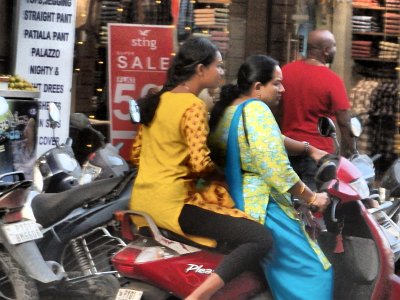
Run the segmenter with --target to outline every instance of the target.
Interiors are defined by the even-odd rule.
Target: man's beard
[[[335,55],[334,53],[329,53],[326,59],[326,63],[329,64],[333,63]]]

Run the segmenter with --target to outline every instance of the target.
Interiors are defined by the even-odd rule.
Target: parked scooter
[[[333,265],[335,277],[334,284],[334,298],[342,300],[349,299],[400,299],[400,278],[394,272],[393,255],[381,230],[370,213],[366,209],[361,200],[369,197],[369,189],[366,181],[356,167],[346,158],[335,155],[329,155],[322,160],[316,176],[319,190],[327,192],[333,202],[324,215],[328,231],[320,233],[318,240],[322,249]],[[117,217],[121,222],[122,236],[132,241],[112,258],[112,262],[120,274],[131,279],[130,283],[119,290],[117,300],[134,299],[166,299],[171,295],[183,299],[211,274],[223,257],[222,253],[196,245],[180,237],[174,241],[176,235],[157,227],[152,219],[146,214],[136,211],[124,211],[118,213]],[[249,271],[234,279],[216,294],[212,299],[268,299],[264,278]],[[320,131],[323,136],[331,136],[335,134],[334,124],[329,118],[319,122]],[[131,216],[142,216],[148,223],[147,233],[137,228],[132,220]]]
[[[49,150],[38,158],[36,164],[34,171],[34,179],[36,188],[41,191],[49,193],[55,193],[67,190],[79,185],[88,183],[97,180],[115,177],[120,177],[124,175],[129,171],[129,167],[126,161],[119,155],[119,151],[122,145],[114,147],[112,144],[104,142],[105,138],[102,133],[94,129],[85,115],[80,113],[75,113],[71,115],[71,127],[80,130],[88,130],[96,135],[99,146],[90,153],[82,162],[82,166],[76,158],[73,143],[71,138],[68,137],[65,144],[59,144],[56,139],[56,147]],[[53,134],[55,137],[55,128],[59,126],[60,119],[59,112],[54,103],[49,103],[49,113],[50,125],[53,130]]]
[[[35,282],[40,291],[52,290],[58,293],[64,291],[79,295],[80,299],[113,299],[120,285],[119,276],[112,266],[110,260],[111,256],[118,250],[126,245],[115,233],[119,232],[112,219],[116,210],[126,209],[131,193],[131,186],[136,173],[132,172],[121,178],[104,179],[87,184],[59,193],[40,193],[30,189],[31,182],[22,181],[0,195],[0,217],[4,214],[0,226],[0,249],[6,248],[15,260],[11,261],[0,252],[0,286],[3,293],[2,278],[11,277],[15,286],[9,287],[4,285],[4,293],[10,293],[10,299],[23,300],[36,299]],[[22,271],[17,273],[9,273],[8,268],[15,267],[17,262]],[[32,290],[26,294],[28,298],[22,298],[20,290]],[[23,210],[24,223],[21,216],[22,204],[27,200]],[[33,238],[43,236],[35,242],[26,238]],[[1,231],[2,227],[7,227],[8,232]],[[41,224],[42,230],[38,229],[37,224]],[[18,297],[14,298],[12,293],[17,293]],[[35,226],[38,232],[33,235]],[[19,223],[7,224],[14,221]]]
[[[33,300],[39,299],[38,291],[36,283],[50,284],[60,281],[63,277],[62,272],[57,272],[57,264],[53,262],[44,260],[34,240],[41,239],[42,234],[37,223],[22,217],[22,212],[32,181],[26,180],[23,172],[16,171],[4,173],[0,175],[0,299]],[[4,98],[0,97],[0,116],[4,112],[8,111],[8,105]],[[0,130],[0,148],[4,153],[4,146],[9,138]]]
[[[57,193],[31,193],[31,199],[28,200],[30,211],[26,210],[30,216],[35,218],[36,222],[42,226],[43,238],[36,243],[41,253],[46,260],[56,261],[66,273],[66,278],[60,284],[43,286],[44,290],[49,288],[59,291],[63,290],[80,294],[80,298],[113,299],[120,285],[119,276],[111,264],[110,258],[113,254],[127,244],[119,237],[119,231],[113,219],[113,213],[118,210],[126,209],[131,196],[131,189],[136,173],[133,169],[131,172],[122,177],[117,177],[99,180],[75,187],[66,191]]]
[[[52,149],[40,158],[39,172],[48,167],[43,176],[47,193],[42,193],[34,189],[30,189],[23,212],[25,217],[36,221],[42,227],[41,232],[44,236],[36,242],[42,256],[45,260],[54,261],[54,269],[65,274],[63,280],[54,284],[40,284],[38,289],[43,290],[65,291],[79,294],[79,298],[113,299],[120,285],[119,276],[111,264],[110,259],[115,252],[127,244],[117,236],[118,231],[113,220],[113,213],[117,210],[126,209],[130,200],[132,183],[136,175],[136,171],[121,172],[118,176],[108,176],[82,185],[74,184],[68,187],[68,180],[75,178],[73,172],[78,165],[72,153],[70,154],[58,144],[56,148]],[[59,118],[58,111],[50,104],[50,115],[53,128]],[[53,188],[60,192],[54,193],[49,193],[49,188]],[[122,170],[119,165],[115,169],[111,164],[112,170]],[[58,185],[61,190],[51,185]]]
[[[33,300],[39,299],[38,289],[36,283],[51,284],[58,282],[64,277],[61,268],[57,268],[57,263],[44,260],[34,240],[41,239],[42,234],[37,223],[31,220],[23,218],[21,211],[24,205],[29,188],[33,182],[24,179],[24,174],[21,172],[11,172],[0,175],[0,299]],[[8,177],[7,181],[2,180]]]

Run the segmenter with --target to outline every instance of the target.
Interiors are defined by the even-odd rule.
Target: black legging
[[[271,233],[262,225],[249,219],[233,217],[226,215],[220,214],[192,205],[184,205],[179,218],[179,223],[183,232],[188,234],[211,238],[219,242],[226,242],[233,249],[224,259],[214,271],[226,283],[244,271],[249,269],[256,265],[263,257],[265,257],[272,246],[273,241]]]

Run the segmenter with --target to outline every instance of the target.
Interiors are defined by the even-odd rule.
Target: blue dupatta
[[[244,212],[244,206],[243,191],[242,180],[241,167],[240,152],[238,138],[238,128],[240,117],[244,108],[244,106],[253,101],[257,101],[257,98],[251,98],[242,103],[238,105],[231,121],[229,129],[227,145],[226,156],[226,161],[225,174],[230,193],[235,203],[236,208]]]

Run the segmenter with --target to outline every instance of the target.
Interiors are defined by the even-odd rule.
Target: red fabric
[[[352,41],[352,45],[357,45],[370,46],[372,45],[372,41],[357,40],[353,40],[355,41]]]
[[[287,64],[282,68],[283,76],[283,84],[285,91],[283,94],[282,105],[283,105],[281,125],[283,134],[291,138],[301,141],[307,141],[312,145],[318,148],[332,153],[334,150],[332,138],[321,137],[317,130],[317,121],[320,116],[328,116],[335,120],[334,116],[336,111],[350,109],[350,105],[343,82],[338,75],[325,66],[316,66],[308,64],[303,61],[297,61]]]

